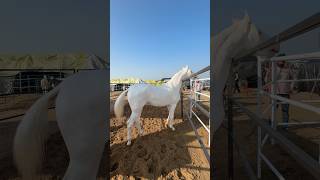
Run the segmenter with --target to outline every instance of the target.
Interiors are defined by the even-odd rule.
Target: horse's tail
[[[46,137],[46,130],[48,123],[48,106],[49,100],[55,98],[60,90],[60,86],[58,86],[37,100],[27,112],[18,126],[16,132],[14,139],[14,144],[13,148],[15,164],[16,164],[17,168],[21,174],[23,179],[36,179],[36,175],[37,171],[41,166],[41,161],[44,153],[43,148],[43,142]]]
[[[114,106],[114,111],[117,118],[121,118],[123,116],[125,101],[125,96],[128,90],[128,89],[126,90],[120,94],[120,95],[117,99]]]

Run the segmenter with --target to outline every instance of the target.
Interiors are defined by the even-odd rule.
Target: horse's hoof
[[[130,146],[131,145],[131,141],[128,141],[127,144],[127,146]]]
[[[173,127],[171,127],[172,131],[175,131],[175,128]]]

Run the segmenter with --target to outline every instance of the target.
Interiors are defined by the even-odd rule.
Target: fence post
[[[257,114],[261,114],[261,100],[262,82],[262,64],[263,58],[262,60],[259,56],[257,60],[257,65],[258,81],[257,85],[258,89],[257,90],[257,103],[258,101],[257,108]],[[262,135],[261,128],[259,125],[257,128],[258,135],[257,136],[257,176],[259,180],[261,177],[261,141]]]
[[[31,93],[30,84],[30,77],[31,76],[27,75],[28,83],[28,93]]]
[[[271,61],[271,69],[272,67],[271,74],[272,78],[271,79],[272,83],[271,81],[271,94],[274,96],[276,93],[276,88],[277,84],[276,79],[276,66],[275,61]],[[277,103],[275,99],[273,98],[271,98],[272,109],[271,114],[271,127],[274,129],[276,129],[276,108],[277,110],[276,103]],[[273,137],[271,140],[271,144],[274,145],[274,142],[275,144]]]
[[[22,77],[21,72],[19,74],[19,85],[20,95],[22,92],[22,81],[21,83],[22,79],[21,81]]]
[[[234,178],[234,157],[233,138],[233,109],[232,100],[233,82],[233,64],[232,62],[231,64],[230,71],[227,85],[228,95],[227,101],[228,103],[227,115],[228,119],[228,180],[233,180]],[[232,61],[233,62],[233,58]]]
[[[229,180],[233,180],[234,174],[233,176],[234,168],[234,162],[233,153],[234,155],[233,146],[233,118],[232,101],[230,96],[228,94],[228,173],[229,177],[228,178]]]

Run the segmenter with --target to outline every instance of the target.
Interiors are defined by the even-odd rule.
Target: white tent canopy
[[[84,53],[71,53],[67,54],[56,54],[34,55],[27,54],[25,55],[11,55],[13,54],[5,55],[0,55],[0,66],[2,70],[9,69],[19,69],[23,70],[30,69],[102,69],[106,67],[106,61],[99,57],[93,54],[89,55]],[[0,76],[7,75],[14,75],[20,72],[18,71],[16,72],[0,71]]]
[[[21,55],[17,54],[4,54],[0,55],[0,68],[1,66],[0,75],[0,94],[6,94],[11,92],[14,76],[18,74],[23,71],[30,69],[56,69],[58,73],[60,70],[67,69],[105,69],[107,66],[107,61],[93,54],[79,53],[66,53],[64,54],[25,54]],[[17,69],[15,70],[11,69]]]

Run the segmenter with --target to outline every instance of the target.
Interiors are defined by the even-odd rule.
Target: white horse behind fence
[[[55,100],[56,120],[68,150],[70,158],[69,166],[64,176],[63,180],[94,180],[96,178],[105,144],[108,138],[107,119],[107,79],[108,75],[106,70],[95,70],[91,71],[83,71],[67,78],[55,88],[44,95],[34,103],[23,118],[17,129],[14,141],[14,156],[17,167],[23,179],[38,179],[36,173],[40,170],[43,153],[43,141],[45,140],[48,123],[48,106],[49,100]]]
[[[238,20],[234,20],[233,24],[217,35],[213,39],[212,43],[214,43],[212,51],[214,61],[212,65],[214,67],[213,84],[213,110],[212,114],[215,116],[214,121],[214,132],[219,128],[223,121],[225,116],[224,112],[224,107],[223,92],[228,78],[230,74],[230,70],[232,63],[232,58],[238,56],[245,51],[251,49],[258,44],[267,39],[267,36],[254,25],[251,20],[247,13],[242,19]],[[273,50],[279,47],[275,46],[255,53],[255,56],[271,57],[275,54]],[[252,66],[252,70],[256,70],[256,67]]]
[[[169,115],[167,119],[166,126],[169,124],[169,127],[173,130],[175,130],[172,123],[174,116],[175,109],[177,104],[180,99],[180,89],[182,84],[182,80],[184,80],[190,77],[193,72],[186,66],[181,70],[174,75],[168,82],[158,87],[148,84],[136,84],[132,86],[128,89],[120,94],[115,103],[114,108],[115,114],[118,118],[122,117],[125,103],[125,95],[127,94],[130,107],[132,111],[131,115],[127,122],[127,131],[128,129],[127,140],[128,140],[127,145],[131,145],[131,129],[134,123],[138,129],[141,136],[143,134],[143,130],[140,123],[140,118],[144,105],[149,104],[155,106],[167,106],[169,111]]]

